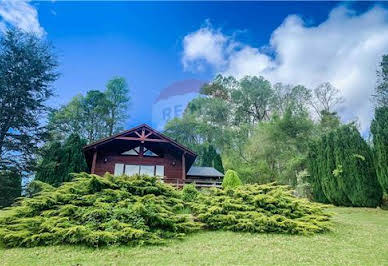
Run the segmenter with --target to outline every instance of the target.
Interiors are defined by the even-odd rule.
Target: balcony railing
[[[170,184],[177,187],[182,187],[186,184],[196,184],[194,185],[198,188],[215,187],[221,188],[222,181],[217,179],[213,179],[195,178],[187,178],[183,180],[181,179],[165,177],[161,179],[166,183]]]

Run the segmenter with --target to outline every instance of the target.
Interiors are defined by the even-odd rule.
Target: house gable
[[[107,138],[99,140],[84,147],[84,154],[91,173],[94,173],[102,175],[106,172],[115,173],[115,164],[127,165],[128,169],[137,165],[142,165],[145,170],[149,166],[164,166],[166,178],[179,179],[184,179],[191,166],[194,162],[197,155],[192,151],[159,132],[144,124],[139,126]]]

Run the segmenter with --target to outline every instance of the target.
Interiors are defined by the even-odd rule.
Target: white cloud
[[[195,32],[185,36],[183,42],[184,50],[184,54],[182,59],[183,65],[185,69],[197,70],[201,70],[205,63],[213,65],[218,68],[223,67],[226,62],[225,59],[225,52],[229,49],[228,38],[221,33],[211,28],[212,26],[208,25],[202,28]]]
[[[358,118],[364,132],[368,129],[373,113],[370,98],[376,83],[376,70],[382,55],[388,52],[388,11],[379,7],[375,7],[362,14],[356,14],[353,10],[340,6],[331,11],[327,20],[316,26],[307,26],[299,16],[289,15],[283,22],[272,34],[268,47],[261,47],[257,48],[239,43],[233,38],[212,29],[208,26],[186,36],[184,42],[183,62],[186,70],[193,65],[203,68],[205,64],[212,66],[215,72],[231,75],[241,78],[245,75],[261,75],[273,82],[281,82],[293,84],[302,84],[308,87],[312,88],[323,82],[328,81],[340,90],[346,101],[338,110],[345,121]],[[263,50],[269,48],[274,52],[274,56],[267,55]],[[218,49],[209,49],[209,43],[221,43],[214,46]],[[206,35],[206,44],[200,41]],[[214,60],[215,53],[220,60]],[[194,38],[195,42],[191,42]]]
[[[22,31],[34,33],[41,37],[45,34],[44,29],[40,26],[38,18],[38,13],[34,6],[30,5],[28,0],[2,0],[0,3],[0,18],[1,16],[0,25],[0,30],[4,31],[8,25],[21,29]]]

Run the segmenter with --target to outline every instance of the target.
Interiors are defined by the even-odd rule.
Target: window
[[[115,164],[114,173],[115,176],[119,176],[124,174],[130,176],[137,174],[142,174],[152,176],[164,177],[164,165],[125,165],[120,163],[116,163],[118,164]]]
[[[125,165],[125,174],[129,176],[136,175],[134,174],[139,174],[139,170],[140,166],[138,165]]]
[[[120,154],[123,155],[135,155],[135,156],[139,155],[140,151],[140,147],[138,146],[130,150],[126,151]]]
[[[145,150],[144,152],[144,156],[157,157],[159,156],[150,150]]]
[[[151,165],[141,165],[140,168],[140,174],[146,174],[144,175],[154,176],[154,172],[155,166]]]
[[[124,170],[124,164],[115,164],[114,173],[115,176],[119,176],[123,174]]]
[[[155,176],[163,177],[164,175],[164,165],[156,165],[155,168]]]

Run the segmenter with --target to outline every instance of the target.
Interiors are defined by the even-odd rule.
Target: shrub
[[[13,207],[7,216],[0,218],[0,241],[7,247],[49,245],[65,243],[70,244],[84,244],[92,246],[98,246],[114,244],[128,244],[163,243],[166,238],[181,237],[186,233],[198,230],[202,224],[193,221],[192,214],[183,214],[179,211],[184,208],[184,203],[179,192],[170,186],[159,182],[156,178],[147,176],[117,177],[108,174],[103,177],[83,173],[75,175],[74,181],[65,183],[57,188],[50,188],[46,186],[39,186],[43,189],[32,198],[25,198],[20,201],[17,206]]]
[[[188,184],[184,186],[182,192],[182,197],[184,201],[188,201],[189,202],[194,201],[197,197],[199,192],[198,191],[195,186],[195,184]]]
[[[293,234],[308,234],[324,232],[330,230],[329,214],[324,213],[324,205],[309,202],[305,199],[296,198],[288,187],[272,184],[264,185],[245,185],[226,190],[212,188],[204,193],[200,193],[196,201],[191,203],[191,207],[196,217],[210,229],[215,229],[259,233],[269,232]]]
[[[238,172],[236,172],[232,170],[227,170],[227,171],[225,175],[222,183],[222,187],[225,188],[233,188],[241,185],[242,183],[237,173]]]
[[[318,233],[329,230],[329,215],[324,213],[322,205],[296,198],[287,187],[273,184],[263,185],[246,185],[224,190],[215,188],[199,193],[193,185],[186,186],[182,192],[149,176],[117,177],[108,174],[103,177],[83,173],[75,175],[73,181],[65,183],[59,187],[39,186],[40,191],[34,197],[21,199],[16,206],[10,208],[0,219],[0,244],[9,247],[30,247],[42,245],[69,244],[83,244],[95,247],[114,244],[135,245],[164,243],[167,238],[180,238],[186,234],[203,228],[253,232],[270,232],[296,234]]]

